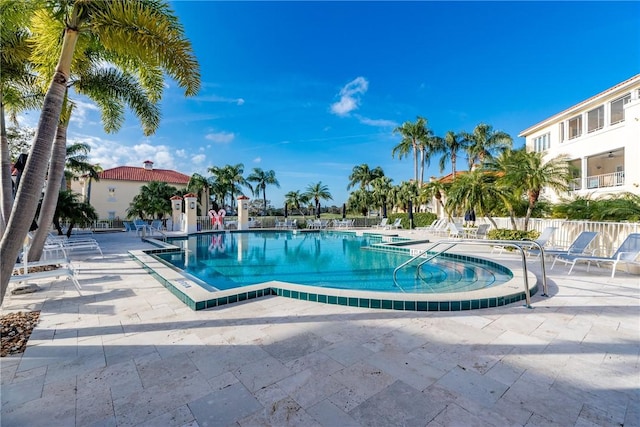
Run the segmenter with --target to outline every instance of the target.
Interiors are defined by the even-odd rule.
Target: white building
[[[543,151],[547,160],[562,154],[567,155],[576,171],[569,195],[598,197],[626,192],[640,194],[640,74],[633,77],[573,106],[522,131],[519,136],[525,138],[527,151]],[[552,201],[558,201],[557,195],[547,193],[546,196]]]

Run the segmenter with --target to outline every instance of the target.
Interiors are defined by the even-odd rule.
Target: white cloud
[[[358,108],[360,101],[360,95],[364,94],[368,89],[368,82],[365,78],[360,76],[345,85],[340,91],[340,100],[331,105],[331,113],[342,116],[348,115],[352,111]]]
[[[396,127],[398,124],[395,122],[390,120],[382,119],[373,119],[365,117],[360,116],[358,115],[357,117],[360,122],[360,123],[371,126],[380,127]]]
[[[191,99],[202,102],[228,103],[237,104],[235,105],[242,106],[246,101],[242,98],[228,98],[215,95],[210,95],[208,96],[199,96]]]
[[[175,149],[165,145],[153,145],[147,142],[140,143],[133,146],[126,145],[118,141],[81,134],[70,134],[69,140],[75,142],[82,142],[87,143],[90,147],[89,160],[91,163],[98,164],[104,169],[108,169],[120,166],[131,166],[142,167],[144,160],[150,160],[154,162],[154,168],[175,170],[183,172],[192,166],[188,162],[178,161],[176,163]]]
[[[262,160],[261,157],[258,157],[254,159],[253,162],[254,163],[261,163]]]
[[[86,102],[78,99],[74,99],[73,102],[74,106],[73,111],[71,115],[70,122],[74,123],[77,127],[81,128],[87,124],[96,124],[95,113],[99,113],[99,109],[98,106],[90,102]],[[95,120],[91,120],[89,116],[94,119]]]
[[[212,141],[216,143],[228,143],[232,141],[235,137],[234,133],[228,132],[213,132],[215,133],[210,133],[205,136],[205,139]]]
[[[206,159],[206,155],[204,154],[196,154],[198,155],[194,155],[191,159],[192,163],[199,165],[203,163]]]
[[[182,149],[178,149],[180,150],[176,150],[176,155],[181,158],[186,158],[187,156],[186,150]]]

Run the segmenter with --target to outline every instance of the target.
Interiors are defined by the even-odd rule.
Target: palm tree
[[[501,131],[494,131],[492,126],[480,122],[475,128],[472,133],[463,132],[462,136],[465,141],[465,148],[468,155],[469,170],[472,170],[474,164],[478,163],[482,164],[483,162],[512,147],[513,140],[509,134]]]
[[[59,58],[45,98],[35,138],[24,172],[24,180],[18,191],[6,229],[0,242],[0,251],[3,255],[0,270],[1,282],[1,296],[3,300],[15,259],[31,224],[32,214],[36,212],[39,194],[43,185],[52,144],[58,123],[77,46],[82,53],[83,48],[94,44],[101,45],[111,54],[112,62],[133,66],[139,70],[148,69],[141,77],[148,88],[155,87],[158,98],[162,87],[162,76],[157,71],[162,70],[175,79],[179,86],[185,88],[185,95],[194,95],[199,89],[200,79],[197,62],[181,25],[167,4],[163,1],[133,2],[122,0],[114,0],[107,2],[89,2],[82,0],[61,0],[41,3],[43,8],[33,15],[35,37],[55,33],[56,37],[62,33],[63,37],[35,44],[36,54],[42,58]],[[52,31],[37,31],[45,28]],[[56,25],[61,32],[54,31]]]
[[[188,192],[199,194],[200,204],[203,211],[207,211],[209,208],[209,192],[211,185],[209,179],[195,172],[190,178],[186,188]]]
[[[367,164],[355,165],[352,172],[349,176],[349,183],[347,187],[347,191],[359,184],[361,188],[368,189],[372,181],[376,179],[384,176],[384,172],[382,168],[378,166],[371,170]]]
[[[244,170],[244,166],[241,162],[235,165],[226,165],[223,167],[218,167],[214,166],[207,170],[213,175],[220,186],[225,189],[223,199],[223,204],[227,193],[230,195],[230,207],[234,209],[235,197],[236,193],[243,194],[239,191],[238,186],[247,186],[247,181],[243,176]]]
[[[391,195],[392,183],[393,180],[390,178],[385,176],[381,176],[371,181],[372,191],[373,203],[377,203],[377,206],[381,208],[382,212],[382,217],[387,217],[388,202],[393,199]]]
[[[300,193],[300,191],[291,191],[285,194],[285,203],[293,208],[296,208],[304,218],[304,213],[301,208],[309,203],[309,198],[304,194]]]
[[[369,211],[369,207],[373,202],[373,198],[372,193],[364,188],[359,188],[350,194],[347,204],[350,211],[359,211],[362,215],[366,217]]]
[[[394,157],[397,153],[400,160],[411,152],[413,153],[414,169],[414,180],[418,182],[419,173],[418,172],[418,157],[419,145],[425,141],[427,136],[426,119],[422,117],[418,116],[415,123],[408,121],[404,123],[400,126],[395,128],[393,132],[401,134],[402,138],[401,142],[392,149],[392,157]]]
[[[140,188],[140,192],[133,199],[127,211],[127,218],[133,218],[137,217],[141,219],[163,219],[165,215],[171,215],[172,209],[170,198],[178,194],[180,190],[167,184],[166,182],[152,181]]]
[[[420,174],[418,184],[418,188],[422,187],[424,180],[424,174],[425,170],[430,164],[430,159],[435,154],[444,151],[444,143],[442,138],[434,135],[432,130],[425,126],[425,139],[419,143],[420,161]]]
[[[445,195],[448,188],[448,185],[439,180],[434,179],[419,189],[419,193],[418,197],[421,203],[428,203],[435,199],[437,204],[441,207],[444,212],[446,212],[445,206],[443,202],[443,196]]]
[[[17,113],[24,110],[40,108],[45,93],[35,84],[36,76],[32,71],[32,67],[29,60],[33,46],[29,42],[30,33],[27,27],[35,9],[39,6],[37,2],[18,0],[5,0],[0,3],[0,16],[2,16],[2,25],[0,25],[0,77],[0,197],[0,236],[4,233],[12,208],[14,195],[12,190],[11,169],[11,163],[5,119],[5,114],[10,113],[12,121],[16,123]]]
[[[522,189],[527,195],[528,205],[523,227],[525,231],[528,229],[528,223],[534,208],[540,197],[541,193],[544,188],[549,188],[557,192],[564,192],[568,191],[571,176],[566,156],[559,156],[546,162],[543,159],[543,153],[539,152],[527,152],[523,149],[511,151],[512,160],[510,169],[499,179],[505,182],[505,186]]]
[[[103,127],[108,133],[119,130],[124,119],[123,103],[129,106],[140,120],[145,134],[151,134],[156,130],[159,123],[159,110],[157,105],[151,101],[153,95],[144,89],[142,83],[131,74],[113,69],[104,70],[104,63],[80,62],[79,69],[69,81],[68,85],[97,102],[102,114]],[[67,128],[73,108],[73,104],[66,95],[65,98],[52,154],[51,166],[55,164],[56,168],[50,166],[48,174],[49,182],[55,184],[64,182],[65,175],[64,164],[65,154],[72,153],[68,161],[72,168],[89,170],[90,179],[98,179],[97,171],[86,162],[87,144],[75,144],[67,147]],[[46,240],[48,225],[52,221],[59,192],[56,188],[47,186],[38,222],[40,226],[35,233],[29,257],[31,261],[39,259]],[[99,48],[86,54],[100,58],[105,53]]]
[[[73,228],[76,224],[85,225],[91,224],[99,218],[94,208],[89,203],[80,201],[77,194],[69,190],[62,190],[57,198],[58,201],[53,218],[53,225],[57,230],[59,235],[64,234],[61,225],[61,221],[69,221],[69,226],[66,235],[70,238]]]
[[[412,181],[404,181],[399,184],[398,190],[396,194],[396,204],[402,208],[405,212],[409,213],[409,202],[412,202],[417,198],[418,194],[418,186],[416,182]]]
[[[457,153],[462,150],[466,150],[468,144],[461,134],[458,134],[452,131],[448,131],[443,139],[443,154],[439,162],[440,172],[443,173],[447,161],[451,161],[452,167],[452,174],[454,180],[456,176]]]
[[[327,186],[321,183],[323,182],[319,182],[314,184],[309,184],[304,194],[305,197],[309,200],[313,199],[317,218],[321,217],[320,216],[320,200],[332,200],[332,197]]]
[[[70,189],[70,181],[79,179],[79,177],[85,177],[92,180],[99,181],[99,172],[103,169],[98,165],[90,163],[89,164],[88,157],[91,148],[88,144],[79,142],[66,145],[66,157],[65,168],[63,178],[63,184],[60,186]]]
[[[260,196],[260,192],[262,192],[263,200],[263,213],[266,214],[267,203],[266,194],[266,189],[267,185],[273,185],[280,189],[280,185],[278,181],[275,176],[274,170],[264,171],[260,168],[254,168],[252,173],[247,177],[246,181],[251,182],[255,182],[256,184],[254,191],[254,196]]]
[[[476,169],[460,176],[452,183],[447,192],[447,199],[445,203],[445,207],[449,217],[456,213],[460,213],[472,209],[479,215],[487,217],[495,229],[498,227],[491,215],[492,208],[495,206],[497,200],[503,200],[504,195],[495,184],[497,178],[496,175],[479,169]]]

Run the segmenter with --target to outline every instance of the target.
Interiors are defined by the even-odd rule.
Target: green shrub
[[[500,229],[494,229],[489,231],[488,235],[488,239],[493,240],[533,240],[539,237],[540,232],[533,230],[526,231],[522,230]]]
[[[430,225],[437,219],[437,215],[429,212],[423,212],[419,213],[413,213],[413,227],[425,227]],[[391,224],[398,218],[402,218],[401,222],[403,229],[409,229],[409,218],[407,213],[399,213],[395,214],[388,214],[388,223]]]

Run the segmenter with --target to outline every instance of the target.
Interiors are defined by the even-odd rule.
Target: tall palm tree
[[[319,219],[320,207],[320,200],[332,200],[331,194],[327,185],[322,184],[322,182],[318,182],[314,184],[309,184],[305,192],[303,193],[305,197],[309,199],[309,200],[313,199],[316,215]]]
[[[349,176],[349,183],[347,187],[347,191],[359,184],[360,188],[368,189],[373,180],[384,176],[384,172],[382,168],[378,166],[372,169],[368,165],[363,163],[363,164],[354,166],[352,172]]]
[[[100,166],[89,162],[88,155],[91,149],[91,148],[87,143],[75,142],[66,146],[66,156],[65,169],[63,177],[63,184],[60,186],[70,189],[70,181],[79,179],[79,177],[85,177],[89,179],[99,181],[99,172],[102,170]]]
[[[425,170],[430,164],[431,157],[438,153],[444,151],[444,143],[441,137],[434,135],[433,131],[425,126],[425,136],[424,140],[420,142],[418,147],[420,155],[420,173],[418,183],[418,188],[422,187],[424,180],[424,176]]]
[[[159,107],[150,99],[156,96],[146,90],[140,80],[128,72],[115,69],[104,70],[105,63],[93,61],[79,61],[73,65],[78,67],[68,82],[68,86],[96,101],[101,111],[103,126],[106,132],[115,132],[120,128],[124,120],[124,112],[123,105],[128,105],[140,120],[145,134],[151,134],[156,130],[159,123]],[[69,100],[67,91],[56,135],[48,176],[49,182],[56,184],[64,182],[64,164],[65,154],[71,150],[72,154],[69,160],[71,168],[86,168],[86,159],[87,145],[77,144],[67,147],[66,140],[67,128],[73,108],[73,103]],[[52,221],[59,192],[53,187],[47,186],[38,222],[40,227],[36,230],[29,256],[31,260],[39,259],[46,240],[48,225]],[[100,58],[106,54],[100,47],[86,52],[89,57]],[[97,179],[97,173],[93,167],[87,167],[93,174],[89,179]],[[55,164],[56,168],[51,167]]]
[[[501,131],[494,131],[492,126],[480,122],[474,129],[472,133],[463,132],[462,136],[466,144],[466,151],[468,155],[469,170],[472,170],[474,164],[478,163],[482,164],[483,162],[512,147],[513,141],[510,135]]]
[[[396,198],[396,204],[402,208],[405,212],[409,212],[409,202],[412,202],[417,198],[418,194],[418,186],[416,182],[412,181],[404,181],[399,184],[398,190],[395,196]]]
[[[443,139],[443,154],[439,161],[440,173],[444,171],[446,164],[446,162],[451,161],[452,169],[452,176],[454,180],[456,176],[456,171],[458,152],[467,148],[467,142],[462,135],[448,130]]]
[[[77,46],[82,53],[84,47],[94,44],[101,45],[111,54],[112,61],[125,65],[136,64],[135,69],[148,70],[145,74],[140,74],[147,88],[155,86],[158,97],[162,89],[162,74],[156,71],[162,70],[175,79],[179,86],[185,88],[185,95],[194,95],[199,90],[200,78],[197,62],[182,27],[167,3],[160,1],[133,2],[122,0],[114,0],[106,2],[91,2],[83,0],[56,0],[42,3],[43,8],[34,14],[34,22],[40,17],[50,31],[52,22],[57,24],[60,31],[47,43],[37,43],[35,48],[39,57],[58,58],[54,73],[46,93],[35,139],[25,167],[23,184],[19,188],[6,229],[0,242],[0,251],[3,255],[0,270],[1,298],[3,299],[15,260],[31,223],[30,215],[36,211],[39,193],[43,185],[52,144],[58,123]],[[34,35],[56,32],[39,32],[34,28]]]
[[[21,0],[5,0],[0,3],[0,14],[2,21],[0,28],[0,144],[0,236],[4,233],[12,208],[14,195],[12,189],[10,151],[9,153],[5,114],[9,113],[14,123],[18,112],[29,109],[35,109],[40,107],[44,98],[44,92],[35,84],[37,76],[33,73],[31,64],[29,60],[32,50],[32,46],[29,42],[30,33],[27,27],[33,13],[38,4]]]
[[[427,139],[426,119],[422,117],[418,116],[415,123],[406,120],[402,125],[395,128],[393,132],[398,133],[403,137],[399,144],[392,149],[392,156],[393,158],[397,153],[400,160],[411,152],[412,152],[414,165],[414,179],[417,183],[419,177],[418,162],[419,145]]]
[[[366,217],[369,211],[369,207],[373,202],[373,198],[372,193],[364,188],[360,188],[351,193],[347,201],[347,205],[350,211],[359,211],[362,215]]]
[[[254,195],[259,197],[262,192],[263,202],[263,213],[266,214],[267,204],[266,193],[266,189],[267,185],[273,185],[280,189],[280,185],[275,175],[275,171],[271,170],[265,171],[260,168],[254,168],[252,173],[247,177],[246,181],[256,183],[254,190]]]

